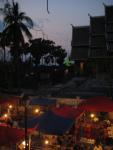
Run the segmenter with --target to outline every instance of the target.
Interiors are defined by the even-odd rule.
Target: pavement
[[[113,91],[113,79],[109,80],[103,79],[90,78],[80,77],[75,77],[73,78],[67,82],[62,84],[63,83],[61,83],[54,85],[50,84],[46,84],[42,86],[41,86],[37,89],[20,89],[20,91],[17,91],[17,89],[13,89],[12,91],[8,91],[8,89],[2,90],[0,91],[7,93],[16,93],[16,95],[21,95],[21,93],[26,93],[28,95],[48,97],[55,97],[70,98],[74,98],[78,96],[82,98],[84,98],[96,96],[103,96],[110,95]]]

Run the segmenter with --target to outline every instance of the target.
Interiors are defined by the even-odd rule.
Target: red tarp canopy
[[[20,98],[19,96],[0,96],[0,104],[8,104],[6,103],[17,104],[19,102]]]
[[[99,97],[90,98],[86,100],[84,100],[84,102],[77,108],[80,110],[88,111],[103,112],[112,112],[113,110],[113,101],[110,97],[102,96],[97,96]]]
[[[69,106],[65,106],[58,108],[54,107],[56,108],[52,108],[52,112],[55,113],[55,114],[65,118],[75,119],[81,115],[83,111],[81,110],[79,110],[73,107]]]
[[[0,126],[0,145],[4,145],[15,144],[24,138],[24,134],[25,134],[24,130],[15,128],[13,128],[5,126]]]

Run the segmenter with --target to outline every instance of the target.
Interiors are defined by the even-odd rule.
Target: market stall
[[[76,120],[82,115],[84,111],[78,109],[73,106],[62,106],[58,108],[57,107],[53,107],[52,110],[53,113],[59,116],[66,118],[76,119]]]
[[[76,135],[77,141],[83,143],[88,144],[88,143],[93,145],[98,140],[104,145],[108,144],[107,143],[106,141],[109,139],[110,140],[113,142],[113,136],[112,138],[113,129],[112,131],[113,127],[112,129],[113,124],[113,120],[109,118],[109,112],[112,112],[113,110],[113,102],[111,98],[103,96],[98,96],[100,97],[96,97],[85,100],[84,101],[78,108],[79,110],[83,110],[84,111],[84,115],[81,117],[76,126]]]
[[[23,139],[24,139],[24,130],[22,129],[13,128],[6,126],[0,126],[0,146],[10,147],[12,150],[15,146],[16,148],[16,144]]]

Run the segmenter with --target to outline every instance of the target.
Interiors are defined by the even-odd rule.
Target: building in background
[[[107,52],[109,56],[109,60],[108,63],[110,60],[109,66],[108,66],[110,71],[113,77],[113,6],[105,6],[105,24],[106,38]]]
[[[72,26],[72,41],[71,45],[72,45],[71,57],[75,62],[76,67],[77,65],[77,70],[80,74],[81,68],[84,75],[86,72],[92,75],[96,75],[102,74],[106,76],[107,74],[112,75],[113,75],[113,32],[113,6],[106,6],[105,4],[105,15],[103,16],[90,16],[90,25],[88,26],[80,26],[78,27]]]
[[[89,44],[89,26],[80,26],[76,27],[72,26],[72,41],[71,45],[72,45],[71,57],[75,62],[76,66],[76,70],[77,69],[79,73],[84,71],[84,68],[86,64],[88,58]]]
[[[89,57],[96,58],[104,58],[102,57],[106,56],[107,50],[106,51],[106,46],[105,31],[105,17],[103,16],[96,16],[94,17],[90,17],[90,28],[89,43]]]
[[[89,54],[88,59],[89,57],[90,62],[92,65],[92,73],[94,74],[98,72],[98,74],[103,73],[105,72],[107,68],[106,68],[107,66],[105,62],[105,61],[107,54],[106,42],[105,25],[105,16],[93,16],[95,17],[90,16],[90,27],[89,44]]]
[[[107,49],[110,54],[112,54],[113,52],[113,6],[105,6],[105,24],[106,38]]]

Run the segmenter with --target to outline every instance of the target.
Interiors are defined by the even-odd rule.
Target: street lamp
[[[25,127],[24,125],[25,129],[25,150],[28,150],[29,146],[28,137],[28,133],[27,124],[28,112],[27,105],[28,95],[27,95],[23,93],[22,95],[22,99],[24,103],[24,120],[25,118],[24,123]]]

